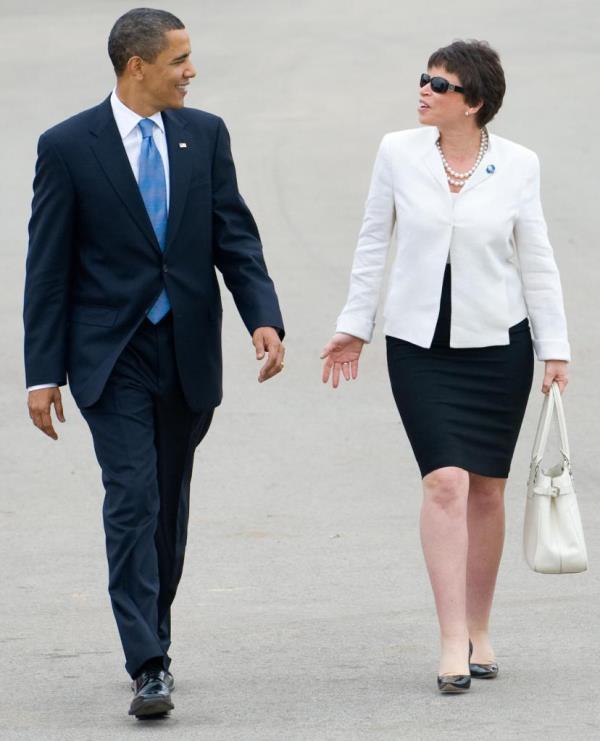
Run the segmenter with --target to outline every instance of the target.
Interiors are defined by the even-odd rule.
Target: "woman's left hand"
[[[560,393],[562,394],[568,383],[568,361],[560,360],[545,360],[545,374],[543,379],[542,390],[543,394],[548,394],[552,384],[555,380],[559,387]]]

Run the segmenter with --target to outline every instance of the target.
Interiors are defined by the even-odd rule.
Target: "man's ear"
[[[144,60],[139,56],[132,56],[128,61],[124,73],[135,79],[139,80],[143,79],[144,75]]]

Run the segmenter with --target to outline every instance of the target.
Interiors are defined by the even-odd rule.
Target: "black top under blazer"
[[[71,391],[79,407],[91,406],[100,396],[114,363],[165,285],[172,307],[177,364],[186,401],[194,411],[218,406],[222,398],[221,301],[215,267],[221,271],[249,333],[262,326],[274,326],[283,338],[283,323],[274,287],[266,268],[257,226],[238,189],[228,132],[220,117],[190,108],[163,111],[170,169],[170,204],[165,252],[161,252],[107,99],[102,103],[52,128],[40,136],[34,186],[24,306],[26,386],[48,383],[65,384],[68,376]]]

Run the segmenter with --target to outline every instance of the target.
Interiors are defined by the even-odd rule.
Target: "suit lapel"
[[[169,159],[170,187],[169,210],[165,251],[169,248],[175,237],[180,224],[186,200],[192,169],[192,158],[195,154],[191,148],[191,142],[185,130],[186,122],[183,118],[172,111],[164,111],[163,114]]]
[[[127,156],[110,106],[110,98],[100,106],[100,113],[97,123],[92,129],[93,136],[92,149],[107,177],[129,212],[134,221],[150,242],[154,248],[160,252],[160,248]]]

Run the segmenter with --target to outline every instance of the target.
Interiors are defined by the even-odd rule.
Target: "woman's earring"
[[[468,110],[465,112],[465,116],[469,116],[470,114],[470,112]]]

